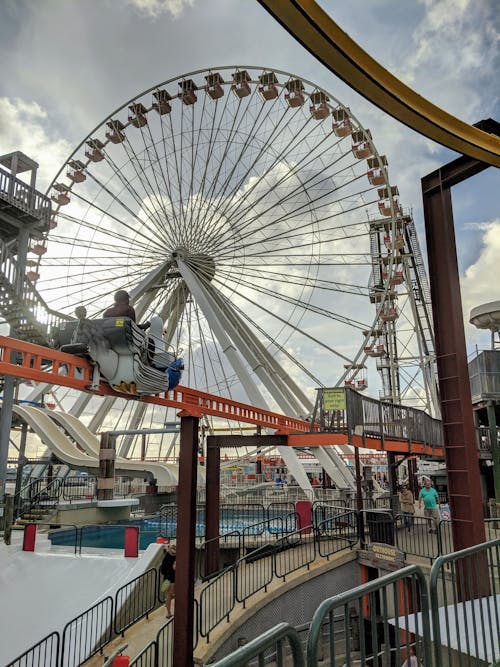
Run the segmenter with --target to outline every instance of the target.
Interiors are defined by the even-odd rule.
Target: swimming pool
[[[78,532],[73,528],[61,528],[49,533],[49,539],[53,545],[75,546],[75,538],[79,547],[124,549],[125,528],[129,526],[139,526],[139,549],[144,550],[160,536],[171,538],[175,538],[177,531],[177,522],[158,517],[126,521],[111,525],[107,524],[96,524],[79,527]],[[278,517],[258,522],[252,522],[246,517],[240,517],[240,521],[236,516],[231,518],[231,522],[221,521],[219,529],[220,535],[236,531],[245,536],[251,536],[272,535],[273,537],[296,530],[295,516]],[[205,521],[197,521],[195,532],[197,538],[203,538],[205,534]]]

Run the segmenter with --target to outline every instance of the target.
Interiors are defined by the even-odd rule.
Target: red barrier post
[[[139,527],[137,526],[125,527],[125,552],[124,554],[126,558],[137,558],[139,551]]]
[[[312,531],[312,503],[308,499],[303,501],[297,501],[295,506],[295,510],[298,515],[299,526],[302,534],[310,534]]]
[[[23,545],[23,551],[27,551],[34,552],[35,550],[36,535],[37,525],[34,523],[26,525],[24,530]]]

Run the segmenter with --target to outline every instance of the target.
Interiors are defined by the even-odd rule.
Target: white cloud
[[[468,324],[471,309],[482,304],[497,300],[499,295],[498,285],[500,284],[500,264],[498,260],[500,256],[500,218],[487,223],[478,223],[474,225],[482,234],[482,248],[479,256],[476,261],[467,268],[461,280],[462,299],[464,316],[464,320],[466,324],[466,330],[469,340],[474,343],[484,339],[486,335],[480,333],[477,329]],[[473,225],[468,224],[469,228]]]
[[[19,150],[38,162],[39,166],[37,186],[38,190],[44,190],[67,158],[71,150],[70,144],[59,136],[50,124],[50,119],[46,111],[37,102],[29,102],[16,98],[11,99],[4,97],[0,97],[0,117],[2,121],[0,128],[0,143],[3,153],[8,153]]]
[[[132,6],[138,10],[139,12],[152,18],[157,18],[165,13],[169,14],[174,18],[180,17],[186,8],[194,5],[194,0],[126,0],[127,4]]]

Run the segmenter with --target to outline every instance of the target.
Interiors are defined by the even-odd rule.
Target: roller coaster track
[[[347,427],[334,433],[320,432],[318,424],[312,430],[310,422],[276,413],[194,389],[179,386],[165,394],[136,397],[115,392],[107,383],[101,383],[92,389],[92,366],[86,359],[9,337],[0,336],[0,375],[9,376],[69,387],[82,391],[140,401],[179,410],[179,415],[199,417],[210,415],[230,421],[237,421],[252,424],[275,431],[275,435],[283,435],[288,446],[297,447],[344,445],[348,443]],[[411,434],[403,435],[404,428],[401,434],[373,433],[366,438],[354,434],[349,441],[353,446],[412,454],[442,455],[441,437],[427,436],[423,430],[423,439],[413,438]],[[401,406],[389,406],[392,421]],[[416,409],[421,419],[430,418]]]
[[[320,7],[314,0],[259,0],[260,4],[293,36],[309,51],[330,70],[360,94],[390,115],[421,134],[457,152],[493,166],[500,167],[500,138],[481,130],[458,119],[419,95],[384,68],[350,38]]]

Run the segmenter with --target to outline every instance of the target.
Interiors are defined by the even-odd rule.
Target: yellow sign
[[[335,388],[331,389],[323,389],[323,410],[346,410],[346,403],[345,390],[342,388]]]

